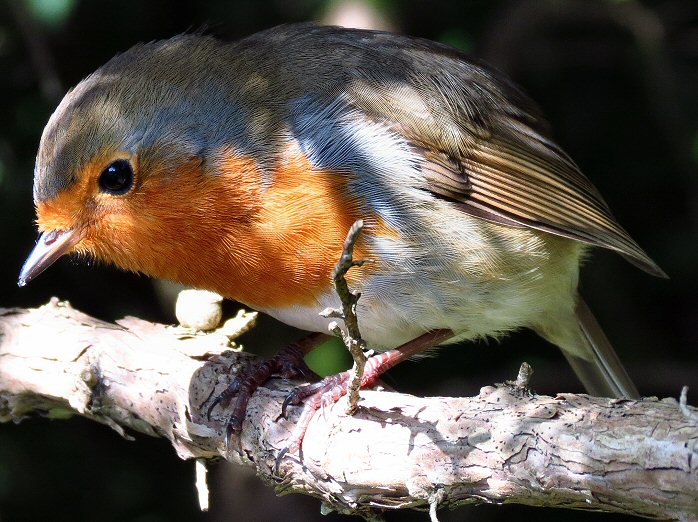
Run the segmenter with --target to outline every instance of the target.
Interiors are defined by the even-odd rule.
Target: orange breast
[[[292,148],[278,165],[271,186],[263,193],[259,212],[250,232],[254,262],[259,269],[249,273],[245,281],[239,285],[237,299],[250,305],[265,308],[276,308],[294,305],[314,305],[317,297],[331,289],[331,273],[342,252],[343,243],[352,224],[360,217],[372,225],[376,220],[361,209],[361,200],[348,192],[348,174],[316,170],[300,151]],[[356,245],[355,255],[357,259],[371,257],[365,236]],[[368,265],[359,269],[353,269],[349,275],[350,280],[359,278],[373,268]]]

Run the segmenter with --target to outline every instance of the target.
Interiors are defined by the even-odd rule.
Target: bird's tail
[[[578,338],[583,346],[576,346],[574,352],[563,348],[563,353],[576,374],[588,392],[593,395],[609,397],[634,399],[640,397],[639,393],[607,338],[589,308],[581,297],[577,297],[576,312],[577,321],[581,334]]]

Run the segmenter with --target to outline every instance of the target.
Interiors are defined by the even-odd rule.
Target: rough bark
[[[208,403],[239,368],[255,359],[232,348],[229,338],[218,330],[204,335],[128,317],[114,324],[98,321],[56,300],[38,309],[0,309],[0,421],[20,420],[31,413],[48,413],[55,416],[76,413],[108,425],[122,433],[134,431],[167,438],[181,458],[224,459],[256,468],[258,474],[281,493],[300,492],[322,498],[324,508],[375,518],[380,509],[450,507],[465,503],[502,502],[620,512],[661,519],[698,520],[698,410],[680,406],[675,399],[627,401],[594,398],[583,395],[534,396],[517,384],[488,386],[473,398],[422,398],[385,391],[362,391],[357,414],[347,417],[345,400],[315,416],[309,428],[300,455],[286,455],[276,476],[273,463],[291,430],[299,408],[293,408],[288,419],[277,419],[281,404],[292,383],[275,380],[252,396],[240,442],[241,454],[224,450],[224,411],[217,407],[210,423],[203,414]]]

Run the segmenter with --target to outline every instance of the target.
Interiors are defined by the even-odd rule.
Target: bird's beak
[[[26,260],[21,270],[18,281],[18,286],[24,286],[46,269],[62,256],[70,251],[70,249],[82,239],[83,234],[81,229],[76,228],[69,230],[44,232],[40,236],[34,248]]]

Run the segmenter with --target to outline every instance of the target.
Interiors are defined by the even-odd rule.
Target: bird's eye
[[[132,167],[129,161],[124,159],[119,159],[108,165],[100,175],[98,183],[101,191],[114,195],[122,195],[128,192],[132,187],[134,180],[134,175]]]

